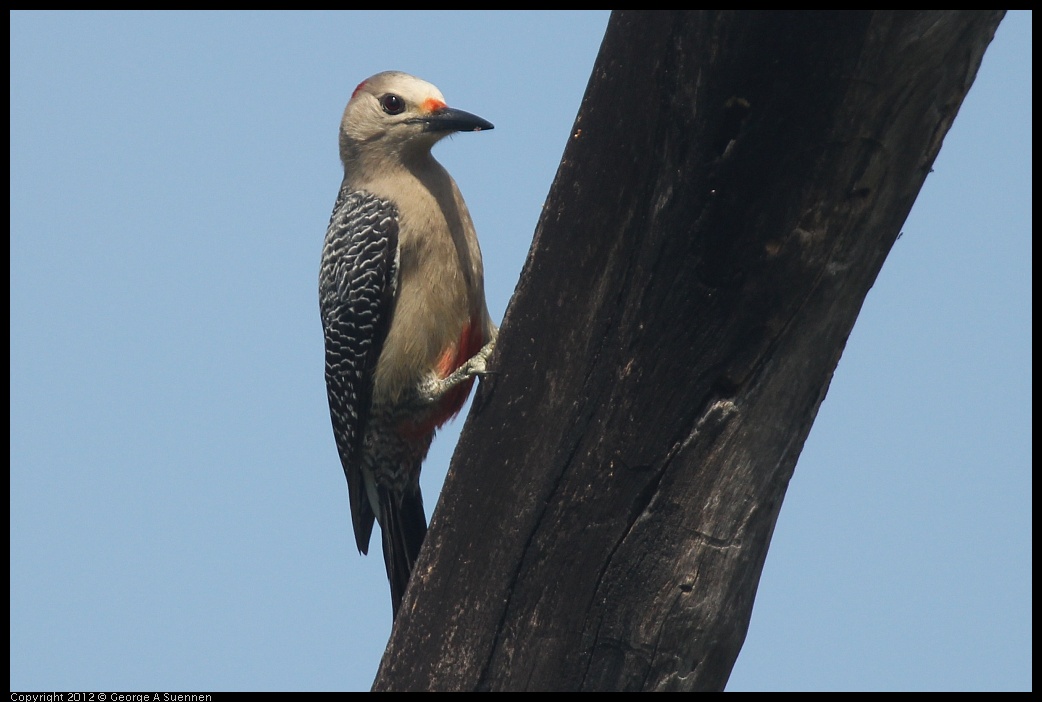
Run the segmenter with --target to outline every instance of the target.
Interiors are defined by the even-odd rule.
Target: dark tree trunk
[[[718,690],[724,687],[745,636],[758,581],[787,484],[861,305],[899,233],[1004,13],[963,11],[728,12],[617,12],[612,17],[523,274],[506,316],[490,376],[483,380],[373,689],[504,690]]]

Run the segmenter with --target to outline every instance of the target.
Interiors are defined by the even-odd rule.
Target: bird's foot
[[[495,339],[485,344],[477,353],[461,366],[446,377],[440,379],[432,376],[418,389],[418,399],[425,404],[432,404],[440,399],[448,392],[459,385],[476,376],[483,376],[490,373],[487,368],[488,360],[495,348]]]

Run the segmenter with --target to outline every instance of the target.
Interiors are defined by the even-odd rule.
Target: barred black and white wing
[[[331,418],[336,444],[347,479],[356,544],[362,553],[367,553],[375,516],[367,494],[361,468],[361,454],[372,401],[374,370],[385,340],[394,310],[398,273],[398,212],[394,204],[363,191],[349,191],[344,185],[335,203],[323,247],[319,281],[320,307],[325,343],[325,374]]]

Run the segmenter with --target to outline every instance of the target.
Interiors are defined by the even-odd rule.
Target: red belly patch
[[[443,379],[462,366],[485,345],[481,325],[474,319],[464,325],[457,343],[446,349],[436,364],[436,373]],[[474,379],[470,378],[446,393],[428,418],[422,422],[402,427],[404,433],[418,437],[431,433],[459,412],[466,400],[472,388]]]

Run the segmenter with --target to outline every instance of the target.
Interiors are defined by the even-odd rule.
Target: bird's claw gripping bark
[[[431,376],[418,390],[418,398],[422,404],[432,404],[438,401],[448,392],[462,383],[476,376],[483,376],[490,373],[487,369],[488,360],[495,348],[495,339],[487,343],[471,358],[452,373],[441,379]]]
[[[463,367],[469,369],[467,377],[476,376],[483,376],[489,373],[487,369],[487,364],[488,360],[495,348],[495,340],[494,339],[484,345]]]

